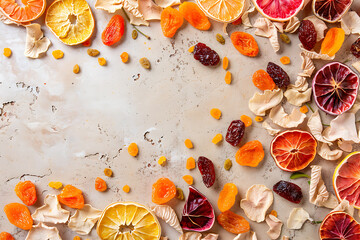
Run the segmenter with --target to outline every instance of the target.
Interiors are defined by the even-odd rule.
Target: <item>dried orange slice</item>
[[[335,192],[339,200],[343,200],[344,199],[348,200],[350,204],[356,208],[360,209],[360,152],[353,152],[344,158],[341,162],[336,168],[333,177],[333,184]]]
[[[46,8],[46,0],[21,0],[22,5],[21,3],[20,5],[16,0],[0,0],[0,11],[4,13],[5,16],[11,20],[16,22],[23,23],[29,22],[37,19],[43,14]]]
[[[97,232],[101,240],[123,240],[127,239],[138,240],[159,240],[161,233],[161,228],[159,223],[156,217],[149,209],[142,205],[134,202],[117,202],[108,206],[103,212],[98,223],[97,228]]]
[[[344,212],[340,212],[336,211],[328,214],[324,219],[320,227],[319,233],[321,240],[356,240],[360,239],[360,224],[351,216]]]
[[[196,0],[196,1],[199,6],[205,13],[207,15],[214,20],[227,23],[232,22],[238,19],[242,14],[244,10],[245,0]]]
[[[277,165],[281,170],[292,172],[301,170],[308,166],[314,159],[316,155],[317,142],[313,136],[307,131],[295,130],[289,130],[281,133],[276,136],[273,140],[271,144],[271,154]]]
[[[68,45],[76,45],[80,44],[84,42],[90,38],[93,32],[95,24],[94,18],[91,10],[88,4],[85,0],[55,0],[49,7],[46,13],[45,22],[46,24],[57,38],[64,43]]]

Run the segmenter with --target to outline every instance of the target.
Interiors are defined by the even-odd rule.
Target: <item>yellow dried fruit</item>
[[[129,59],[129,56],[127,52],[123,52],[120,56],[123,63],[127,63]]]
[[[264,120],[263,117],[257,116],[255,118],[256,123],[257,122],[262,122]]]
[[[54,50],[52,53],[52,54],[55,59],[59,59],[63,58],[64,54],[61,50]]]
[[[101,57],[99,59],[98,57],[98,62],[100,66],[105,66],[107,63],[106,59]]]
[[[12,52],[10,48],[4,48],[3,52],[4,56],[9,58],[12,54]]]
[[[193,177],[190,175],[185,175],[184,174],[183,179],[188,185],[192,185],[193,183]]]
[[[190,139],[186,139],[184,142],[186,147],[190,149],[194,148],[193,147],[193,144],[191,140]]]
[[[228,171],[231,169],[232,165],[232,161],[230,159],[226,159],[224,163],[224,169]]]
[[[128,147],[128,152],[131,156],[136,157],[138,154],[138,147],[136,143],[131,143]]]
[[[113,173],[111,169],[109,168],[105,168],[104,171],[105,176],[110,177],[112,177]]]
[[[130,191],[130,187],[127,185],[126,184],[123,188],[123,190],[125,193],[129,193]]]
[[[99,55],[100,53],[97,49],[93,49],[89,48],[88,50],[87,48],[87,54],[92,57],[95,57]]]
[[[184,194],[182,189],[177,187],[176,190],[176,198],[180,200],[184,200],[185,199]]]
[[[138,36],[138,32],[135,30],[133,30],[132,33],[132,37],[134,40],[137,39]]]
[[[186,164],[186,168],[189,170],[194,169],[196,166],[196,162],[194,158],[193,157],[189,157],[187,160]]]
[[[61,182],[55,181],[49,182],[48,186],[55,189],[59,189],[62,188],[63,184]]]
[[[212,139],[212,143],[216,144],[220,143],[223,139],[223,138],[222,134],[216,134],[214,138]]]
[[[80,68],[78,64],[74,65],[73,69],[73,73],[78,74],[80,72]]]
[[[306,114],[309,110],[307,106],[305,105],[300,108],[300,112]]]
[[[224,45],[225,43],[225,38],[220,34],[216,34],[216,39],[220,44]]]
[[[222,62],[222,66],[224,70],[227,70],[229,65],[229,61],[227,57],[224,57]]]
[[[143,68],[148,69],[152,68],[151,67],[150,61],[146,58],[144,57],[140,59],[139,62]]]
[[[218,120],[219,118],[220,120],[221,114],[222,116],[221,110],[217,109],[218,108],[215,108],[211,109],[210,113],[212,117]]]
[[[78,236],[76,236],[72,239],[75,240],[80,240],[82,239]]]
[[[162,166],[164,166],[166,164],[167,160],[165,156],[161,156],[158,160],[158,164]]]
[[[188,52],[193,53],[194,51],[195,46],[191,46],[188,50]]]
[[[227,71],[225,77],[225,83],[227,84],[231,84],[232,80],[232,76],[231,72]]]

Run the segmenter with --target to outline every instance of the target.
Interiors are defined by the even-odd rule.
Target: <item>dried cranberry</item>
[[[290,83],[290,79],[287,73],[279,66],[272,62],[269,62],[267,66],[267,72],[279,88],[286,88]]]
[[[194,58],[202,63],[203,65],[208,66],[215,66],[220,62],[220,58],[218,54],[213,50],[207,46],[203,43],[197,43],[194,48]]]
[[[351,49],[352,54],[357,58],[359,58],[360,56],[360,38],[358,38],[352,45],[350,51]]]
[[[317,32],[316,32],[314,24],[309,20],[303,20],[299,28],[299,39],[305,49],[310,51],[311,50],[313,49],[316,44],[317,36]]]
[[[240,120],[236,120],[232,121],[228,128],[226,136],[226,141],[233,146],[235,146],[239,145],[244,135],[245,129],[245,124]]]
[[[212,186],[214,184],[215,180],[215,171],[214,166],[212,161],[205,157],[201,156],[198,159],[198,167],[202,176],[203,181],[206,187],[208,188]]]
[[[301,189],[299,186],[293,183],[281,180],[273,186],[273,191],[282,197],[294,203],[298,204],[302,200],[303,196]]]

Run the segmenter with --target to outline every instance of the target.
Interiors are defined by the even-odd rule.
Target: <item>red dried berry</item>
[[[303,195],[300,187],[297,185],[293,183],[281,180],[273,186],[273,191],[279,195],[287,200],[297,204],[300,203],[303,197]]]
[[[317,36],[317,32],[316,32],[314,24],[309,20],[303,20],[299,28],[299,39],[305,49],[310,51],[311,50],[313,49],[316,44]]]
[[[197,43],[194,48],[194,58],[202,63],[203,65],[208,66],[215,66],[220,62],[220,58],[218,54],[213,50],[207,46],[203,43]]]
[[[352,45],[350,51],[351,49],[352,54],[357,58],[359,58],[360,56],[360,38],[358,38]]]
[[[269,62],[267,66],[267,72],[279,88],[286,88],[290,83],[290,79],[287,73],[279,66],[272,62]]]
[[[245,124],[240,120],[236,120],[232,121],[228,128],[226,136],[226,138],[225,138],[228,143],[235,147],[235,146],[239,145],[244,135],[245,129]]]
[[[201,156],[198,159],[198,167],[202,176],[203,181],[206,187],[208,188],[212,186],[214,184],[215,180],[215,171],[214,166],[212,161],[205,157]]]

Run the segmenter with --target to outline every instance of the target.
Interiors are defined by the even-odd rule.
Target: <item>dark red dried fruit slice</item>
[[[338,115],[348,110],[352,107],[355,102],[358,90],[359,84],[359,78],[350,68],[343,64],[339,62],[333,62],[326,65],[317,72],[313,80],[313,93],[315,101],[319,108],[325,112],[334,115]]]
[[[290,79],[287,73],[279,66],[272,62],[269,62],[267,66],[267,72],[271,77],[275,83],[279,88],[286,88],[290,83]]]
[[[189,185],[189,195],[184,206],[182,218],[180,223],[181,227],[185,230],[201,232],[206,231],[211,229],[215,221],[215,215],[214,210],[211,204],[206,197],[193,187]]]
[[[314,24],[309,20],[303,20],[299,28],[299,39],[305,49],[310,51],[311,50],[315,47],[317,38],[317,33]]]
[[[206,187],[209,188],[214,184],[215,180],[215,170],[212,161],[205,157],[201,156],[198,159],[198,167],[202,176],[203,181]]]
[[[348,11],[353,1],[354,0],[313,0],[312,7],[314,14],[319,18],[327,22],[332,23],[339,21],[344,14]]]
[[[228,128],[225,140],[234,147],[239,145],[244,135],[245,131],[245,124],[240,120],[236,120],[232,121]]]
[[[357,58],[359,58],[360,56],[360,38],[358,38],[352,45],[350,51],[351,49],[352,54]]]
[[[354,218],[348,214],[344,212],[332,212],[326,216],[322,222],[321,226],[319,231],[321,240],[360,240],[360,226],[358,222]]]
[[[194,58],[202,63],[203,65],[208,66],[216,66],[220,62],[220,58],[218,54],[213,50],[207,46],[203,43],[197,43],[194,48],[194,53],[193,51],[194,57]]]
[[[281,180],[273,186],[273,191],[282,197],[288,200],[289,201],[297,204],[300,203],[303,197],[303,195],[300,187],[297,185],[293,183]]]

